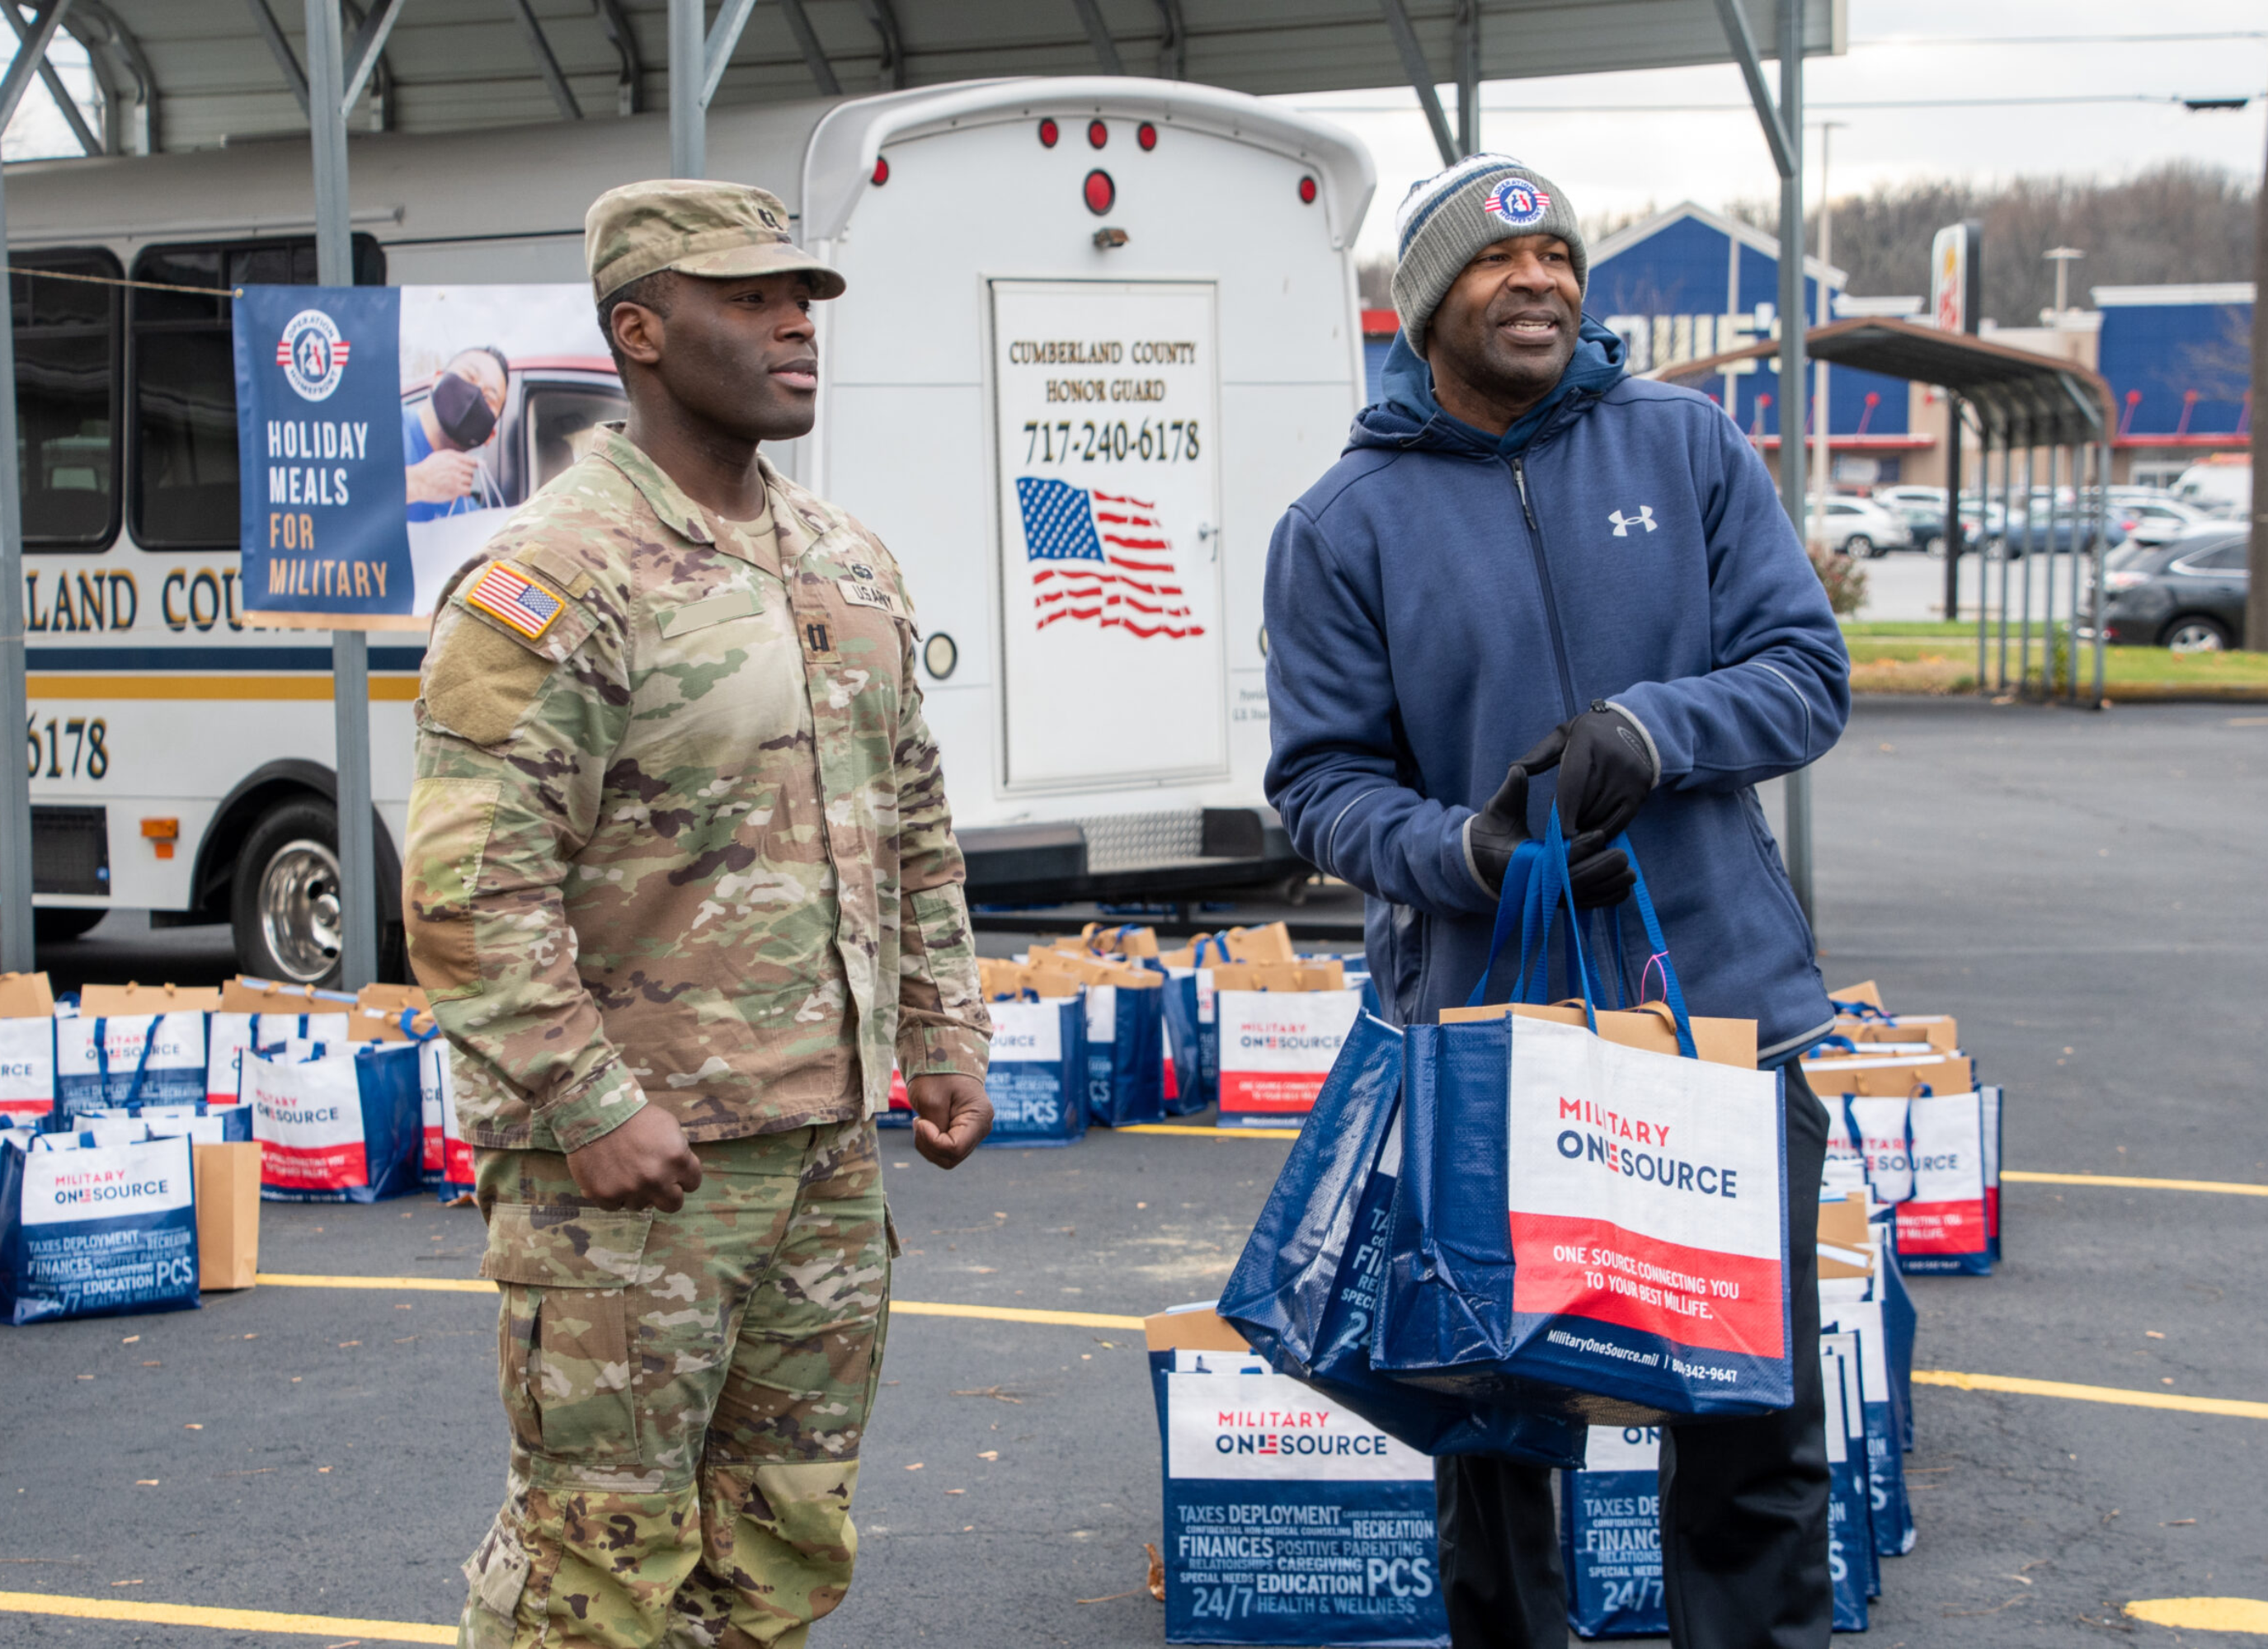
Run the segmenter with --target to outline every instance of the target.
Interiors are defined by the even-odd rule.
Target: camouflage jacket
[[[732,1137],[883,1109],[894,1055],[906,1074],[984,1071],[989,1034],[938,754],[922,715],[910,612],[895,561],[863,526],[765,467],[767,517],[733,524],[703,510],[618,431],[534,498],[443,600],[423,668],[402,902],[413,966],[453,1048],[458,1112],[468,1139],[493,1147],[575,1150],[655,1100],[669,1107],[695,1140]]]

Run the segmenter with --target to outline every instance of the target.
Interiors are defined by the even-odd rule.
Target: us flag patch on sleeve
[[[466,601],[531,640],[541,637],[564,607],[563,600],[503,562],[491,564],[466,593]]]

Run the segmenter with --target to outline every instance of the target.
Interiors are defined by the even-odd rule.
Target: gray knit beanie
[[[1411,187],[1395,215],[1396,264],[1390,289],[1403,336],[1414,351],[1423,354],[1427,328],[1438,305],[1466,266],[1482,249],[1501,239],[1524,235],[1556,235],[1567,244],[1579,291],[1587,291],[1588,255],[1574,210],[1557,187],[1533,169],[1506,156],[1484,153],[1471,157]]]

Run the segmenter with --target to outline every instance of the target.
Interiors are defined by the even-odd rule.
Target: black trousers
[[[1818,1337],[1816,1233],[1819,1180],[1826,1148],[1827,1115],[1793,1064],[1786,1068],[1794,1401],[1790,1410],[1763,1416],[1665,1427],[1660,1461],[1660,1527],[1669,1638],[1677,1649],[1826,1649],[1833,1604],[1829,1569],[1829,1483]],[[1550,1468],[1497,1458],[1459,1455],[1436,1461],[1440,1569],[1454,1649],[1565,1649],[1570,1629]]]

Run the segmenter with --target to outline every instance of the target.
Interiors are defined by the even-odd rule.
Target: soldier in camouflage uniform
[[[528,504],[444,598],[423,666],[404,890],[412,961],[452,1048],[462,1132],[480,1149],[477,1197],[490,1232],[482,1273],[502,1285],[498,1377],[512,1437],[507,1503],[469,1563],[465,1646],[796,1645],[846,1592],[857,1549],[849,1508],[883,1345],[891,1251],[873,1117],[886,1106],[894,1057],[909,1079],[917,1150],[943,1167],[961,1161],[990,1126],[982,1084],[989,1035],[937,752],[922,718],[910,604],[890,553],[854,519],[783,478],[756,449],[810,430],[816,383],[809,300],[839,295],[843,279],[791,245],[778,200],[738,185],[661,181],[613,190],[591,209],[585,242],[596,295],[633,415]]]

